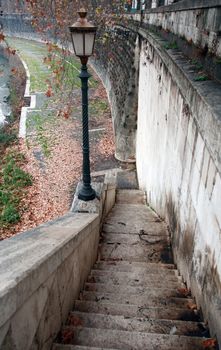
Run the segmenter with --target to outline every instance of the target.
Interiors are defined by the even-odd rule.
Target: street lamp
[[[94,190],[91,186],[90,166],[89,145],[88,118],[88,79],[92,76],[88,73],[87,66],[88,58],[93,54],[96,32],[96,27],[91,23],[87,21],[87,11],[81,9],[78,13],[80,18],[70,27],[69,27],[71,35],[75,55],[79,57],[81,61],[81,72],[79,76],[81,80],[82,98],[82,113],[83,135],[83,183],[78,194],[78,198],[85,201],[93,200],[97,196]]]

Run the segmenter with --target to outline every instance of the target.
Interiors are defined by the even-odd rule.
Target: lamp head
[[[71,26],[69,27],[73,46],[76,56],[80,57],[81,61],[87,61],[89,57],[93,54],[95,39],[97,27],[95,26],[87,20],[87,11],[83,8],[78,11],[79,17],[77,21]]]

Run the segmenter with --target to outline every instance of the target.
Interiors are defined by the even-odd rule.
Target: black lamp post
[[[78,194],[78,198],[85,201],[93,200],[97,196],[94,190],[91,186],[90,166],[89,145],[88,116],[88,79],[92,76],[88,73],[87,66],[88,58],[93,54],[96,32],[96,27],[91,23],[87,21],[87,11],[81,9],[78,13],[80,18],[70,27],[69,27],[71,35],[75,55],[79,57],[81,61],[81,72],[79,76],[81,80],[82,96],[82,113],[83,135],[83,184]]]

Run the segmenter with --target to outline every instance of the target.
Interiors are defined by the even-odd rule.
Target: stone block
[[[43,311],[48,300],[49,294],[48,290],[46,286],[41,286],[22,306],[15,314],[11,321],[11,332],[15,347],[16,350],[30,349],[33,342],[34,337],[39,324],[41,320]]]
[[[4,341],[9,330],[10,325],[10,321],[8,321],[7,323],[0,328],[0,348],[2,348],[2,345]]]
[[[208,176],[208,175],[210,159],[210,155],[208,150],[206,146],[204,150],[204,151],[202,167],[201,179],[206,189],[207,186]]]
[[[221,227],[221,209],[220,211],[221,205],[221,194],[220,196],[221,190],[221,178],[219,173],[217,172],[216,174],[214,187],[213,190],[212,194],[211,201],[213,208],[215,214],[218,222],[219,224],[220,229]]]

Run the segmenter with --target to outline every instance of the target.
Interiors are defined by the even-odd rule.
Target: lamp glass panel
[[[75,53],[78,56],[84,56],[84,44],[83,46],[84,38],[84,34],[82,33],[72,33],[72,37]]]
[[[95,32],[91,32],[93,33],[85,33],[85,56],[91,56],[93,54],[93,50],[95,37]]]

